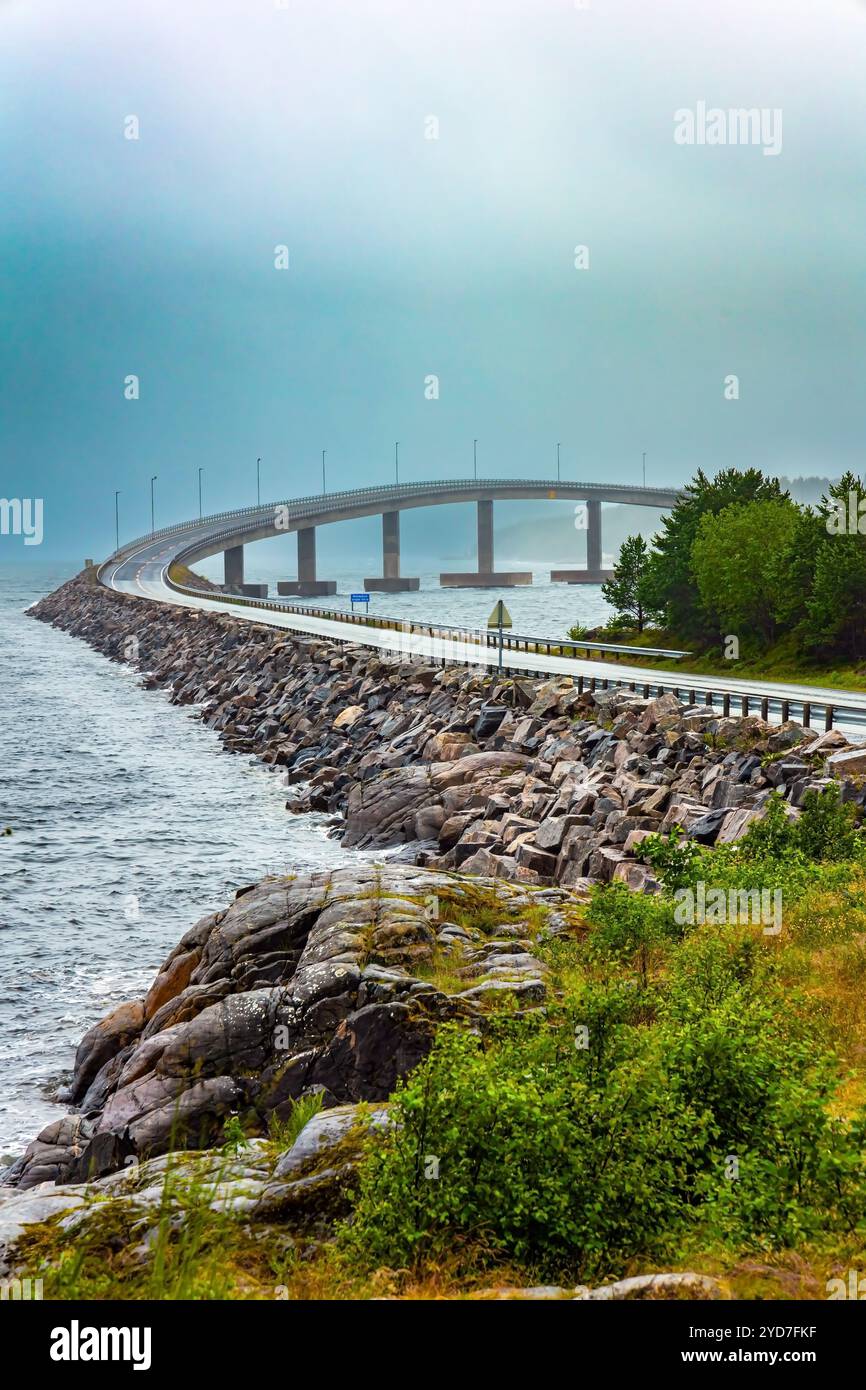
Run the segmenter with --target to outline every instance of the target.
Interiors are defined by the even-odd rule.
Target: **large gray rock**
[[[844,780],[860,778],[866,776],[866,746],[833,752],[826,760],[825,771],[827,776]]]
[[[343,1105],[319,1112],[309,1120],[292,1146],[280,1156],[274,1171],[275,1178],[286,1178],[294,1175],[313,1160],[319,1158],[324,1152],[337,1146],[360,1121],[360,1105]],[[365,1122],[370,1128],[382,1128],[387,1122],[388,1112],[386,1107],[366,1109]]]
[[[313,1086],[326,1090],[331,1103],[382,1102],[429,1050],[437,1025],[446,1018],[476,1022],[482,1002],[450,996],[417,977],[417,968],[432,964],[449,908],[473,910],[479,887],[516,915],[536,901],[517,884],[462,879],[405,865],[366,865],[337,872],[267,880],[241,893],[228,909],[198,923],[157,975],[157,981],[190,979],[188,984],[159,1007],[142,1035],[105,1063],[89,1089],[91,1112],[57,1121],[44,1130],[13,1169],[9,1179],[24,1188],[51,1181],[94,1179],[123,1166],[129,1159],[158,1155],[181,1143],[190,1149],[220,1144],[226,1116],[238,1113],[247,1125],[266,1128],[271,1112],[284,1119],[299,1096]],[[108,1028],[91,1030],[91,1037],[117,1039],[117,1009]],[[173,973],[170,962],[192,955],[197,963]],[[466,939],[483,939],[491,930],[478,927]],[[87,1049],[89,1075],[98,1049]],[[568,895],[554,890],[554,903],[565,904]],[[534,973],[513,965],[515,978]]]
[[[687,1299],[694,1300],[718,1300],[726,1297],[723,1287],[719,1281],[709,1276],[688,1272],[673,1272],[636,1276],[594,1289],[586,1289],[576,1295],[576,1301],[607,1301]]]
[[[26,1191],[0,1186],[0,1274],[6,1269],[5,1252],[24,1232],[27,1226],[46,1221],[60,1213],[69,1211],[84,1204],[86,1196],[84,1189],[58,1186],[52,1183],[42,1183]]]

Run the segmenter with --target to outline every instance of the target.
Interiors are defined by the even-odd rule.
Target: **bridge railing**
[[[652,496],[676,496],[677,489],[651,488],[630,485],[513,478],[437,480],[408,484],[383,484],[372,488],[343,490],[224,511],[148,532],[123,544],[104,563],[118,560],[151,541],[205,527],[229,518],[252,517],[260,513],[263,518],[279,509],[286,508],[290,516],[312,516],[339,509],[341,504],[354,499],[360,504],[402,496],[421,496],[432,492],[473,491],[499,487],[528,487],[540,492],[553,490],[584,491],[591,493],[598,490],[624,494],[645,493]]]
[[[272,611],[312,617],[351,625],[390,631],[397,631],[496,648],[499,640],[498,629],[464,627],[445,624],[420,623],[404,618],[354,613],[344,609],[326,608],[316,605],[293,604],[212,590],[203,590],[171,578],[169,565],[165,573],[165,581],[171,589],[189,596]],[[503,647],[508,650],[561,655],[582,651],[602,654],[656,656],[677,660],[689,655],[688,651],[654,648],[637,648],[624,644],[613,644],[563,638],[516,634],[509,630],[503,630]]]

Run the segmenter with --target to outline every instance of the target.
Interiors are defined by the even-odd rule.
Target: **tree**
[[[800,510],[787,496],[728,506],[718,514],[708,513],[703,516],[691,551],[691,564],[703,610],[712,616],[721,634],[734,633],[742,638],[756,632],[762,645],[768,645],[777,635],[779,613],[785,594],[784,572],[781,561],[798,526]]]
[[[712,481],[700,469],[686,488],[683,496],[662,522],[662,530],[654,539],[654,551],[647,567],[644,594],[647,605],[664,615],[665,625],[681,635],[710,636],[714,633],[712,619],[702,608],[692,564],[692,548],[703,517],[708,514],[716,515],[732,504],[778,499],[784,495],[777,479],[768,479],[757,469],[738,470],[733,468],[721,471]]]
[[[646,599],[646,572],[649,555],[648,547],[642,536],[628,536],[621,547],[618,559],[613,572],[613,578],[602,585],[602,597],[615,609],[617,620],[624,620],[642,632],[646,622],[652,614],[652,610]]]
[[[813,585],[818,551],[827,534],[822,517],[811,507],[801,507],[795,528],[780,559],[779,568],[782,591],[779,596],[777,618],[780,629],[797,633],[801,639]]]
[[[804,646],[814,652],[857,659],[866,654],[866,488],[853,474],[849,473],[831,486],[819,505],[816,523],[817,540],[814,557],[814,570],[802,631]]]

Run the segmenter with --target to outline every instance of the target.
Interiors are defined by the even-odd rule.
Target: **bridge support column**
[[[268,598],[268,584],[249,584],[244,582],[244,549],[243,544],[224,550],[224,589],[227,592],[251,597]]]
[[[224,550],[224,587],[228,590],[239,590],[244,582],[244,549],[241,545]]]
[[[601,527],[601,501],[591,500],[587,502],[588,521],[587,540],[587,569],[591,572],[596,572],[601,569],[602,559]]]
[[[602,567],[601,501],[590,500],[586,502],[587,516],[587,561],[585,569],[551,570],[551,581],[573,584],[599,584],[612,578],[613,571]]]
[[[244,549],[243,544],[224,550],[224,591],[250,597],[268,598],[268,585],[260,583],[246,583],[244,579]]]
[[[478,570],[479,574],[488,574],[494,571],[493,503],[492,499],[477,501],[477,542]]]
[[[511,571],[495,572],[494,565],[493,498],[477,500],[477,534],[478,568],[477,572],[440,573],[440,585],[444,587],[465,587],[498,588],[532,584],[532,572]]]
[[[277,586],[278,594],[305,597],[331,595],[336,593],[336,581],[321,581],[316,579],[316,527],[306,527],[297,531],[298,555],[298,581],[279,582]]]
[[[400,514],[398,510],[382,513],[383,569],[382,577],[365,577],[364,586],[367,591],[388,593],[419,590],[420,582],[418,578],[400,577]]]

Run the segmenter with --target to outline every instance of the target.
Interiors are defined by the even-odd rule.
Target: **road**
[[[108,561],[101,569],[101,580],[108,587],[144,598],[232,614],[244,621],[254,621],[278,628],[307,633],[402,653],[408,657],[441,659],[470,665],[487,664],[496,657],[491,649],[481,648],[475,643],[363,626],[353,626],[315,614],[285,612],[222,598],[194,597],[176,592],[168,584],[167,569],[178,553],[190,545],[190,530],[156,537],[118,561]],[[804,701],[812,704],[815,727],[822,728],[825,705],[840,707],[833,724],[855,740],[866,739],[866,693],[844,691],[837,688],[682,674],[618,662],[560,657],[531,652],[504,651],[503,669],[646,684],[669,691],[695,691],[700,700],[710,691],[718,708],[725,692],[732,696],[732,713],[740,712],[733,702],[746,695],[770,699],[770,721],[779,722],[782,700],[790,701],[792,717],[798,717]],[[204,536],[210,523],[204,522],[200,534]],[[215,531],[227,523],[222,521],[210,528]]]

